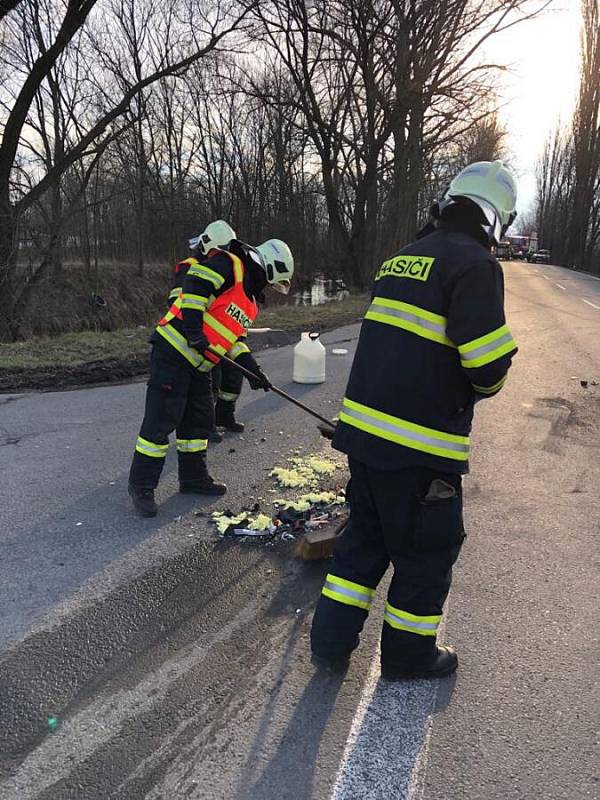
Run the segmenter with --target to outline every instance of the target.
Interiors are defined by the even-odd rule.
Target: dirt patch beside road
[[[50,338],[37,338],[10,344],[0,344],[0,392],[20,392],[36,390],[59,390],[65,388],[99,383],[118,382],[147,374],[150,346],[148,341],[153,327],[140,326],[136,328],[111,331],[89,331],[65,334]],[[254,352],[295,342],[302,330],[329,330],[358,321],[363,317],[368,301],[367,295],[355,295],[315,307],[303,306],[279,306],[266,309],[261,313],[258,323],[269,330],[250,332],[249,343]]]

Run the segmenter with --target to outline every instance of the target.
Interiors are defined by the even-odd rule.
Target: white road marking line
[[[545,275],[543,275],[543,278],[547,280],[550,280],[549,276]]]
[[[558,283],[555,284],[555,285],[562,290],[566,290],[566,287]]]
[[[331,796],[331,800],[379,800],[384,797],[396,800],[421,800],[430,745],[439,681],[416,680],[396,683],[379,680],[380,664],[380,652],[378,648],[372,661],[362,695],[358,704]],[[438,633],[443,633],[443,622]]]
[[[588,300],[582,298],[584,303],[585,303],[594,308],[600,310],[600,306],[599,306]]]

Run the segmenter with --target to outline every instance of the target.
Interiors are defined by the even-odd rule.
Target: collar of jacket
[[[244,286],[247,293],[260,303],[264,301],[263,289],[266,287],[267,281],[266,275],[263,269],[254,260],[250,255],[246,246],[238,240],[232,240],[229,247],[230,252],[239,257],[242,261],[244,265]]]
[[[481,227],[475,223],[470,224],[467,220],[461,221],[456,221],[436,220],[434,223],[434,229],[444,230],[451,232],[460,232],[469,236],[475,240],[489,251],[491,251],[491,245]]]

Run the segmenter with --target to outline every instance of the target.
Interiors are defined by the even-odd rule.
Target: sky
[[[494,57],[497,63],[510,63],[511,73],[503,75],[500,96],[502,106],[500,117],[509,132],[507,143],[518,178],[519,190],[518,211],[523,214],[533,201],[535,190],[534,166],[546,139],[561,117],[566,122],[570,117],[578,93],[580,26],[580,0],[554,0],[550,7],[540,18],[525,22],[495,37],[486,48],[486,55]]]

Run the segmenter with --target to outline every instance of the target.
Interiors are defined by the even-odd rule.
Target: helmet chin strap
[[[447,197],[433,204],[430,211],[431,215],[434,220],[439,220],[443,219],[444,212],[454,207],[461,208],[473,212],[473,220],[475,224],[479,225],[490,245],[499,243],[517,215],[514,211],[511,218],[507,224],[502,225],[497,213],[490,210],[492,209],[485,210],[476,202],[469,198],[464,198],[460,197]],[[477,214],[478,219],[474,220]]]

